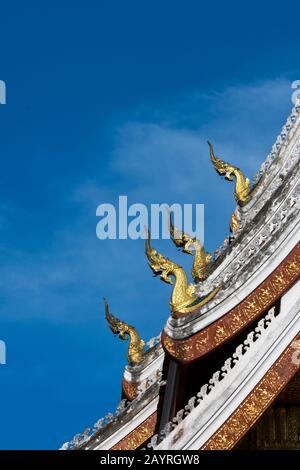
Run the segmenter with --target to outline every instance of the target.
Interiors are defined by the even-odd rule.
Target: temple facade
[[[137,449],[192,450],[271,449],[300,449],[300,175],[300,105],[296,104],[265,161],[251,183],[241,170],[216,156],[213,146],[209,144],[211,161],[219,176],[234,181],[234,194],[237,205],[230,222],[231,232],[214,254],[206,253],[200,242],[175,228],[170,215],[170,232],[172,241],[186,253],[193,257],[192,276],[194,281],[189,285],[185,271],[154,248],[149,234],[146,243],[146,253],[151,269],[166,282],[173,280],[173,290],[170,302],[170,315],[161,334],[146,344],[140,338],[135,328],[113,316],[106,302],[106,317],[111,331],[129,341],[128,362],[122,379],[122,399],[116,411],[99,420],[94,427],[76,435],[73,440],[63,445],[61,449],[94,449],[133,450]]]

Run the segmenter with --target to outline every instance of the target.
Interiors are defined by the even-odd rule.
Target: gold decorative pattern
[[[151,415],[144,421],[114,446],[113,446],[111,450],[134,450],[138,448],[144,444],[147,440],[151,438],[154,434],[157,418],[157,413],[156,411]]]
[[[300,244],[299,242],[286,258],[282,262],[248,297],[221,318],[189,338],[178,340],[168,337],[164,330],[162,334],[162,344],[164,348],[175,360],[185,363],[198,359],[225,342],[244,329],[253,321],[269,308],[284,294],[300,276]]]
[[[292,342],[248,396],[212,437],[201,447],[201,450],[231,450],[256,422],[271,404],[277,396],[297,372],[300,368],[300,363],[297,364],[292,362],[292,355],[294,352],[294,348]],[[296,338],[300,339],[300,333]]]

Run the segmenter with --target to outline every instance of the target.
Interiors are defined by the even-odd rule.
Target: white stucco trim
[[[283,296],[281,306],[281,313],[267,329],[262,341],[255,342],[227,376],[211,391],[199,405],[195,407],[187,417],[181,421],[169,435],[155,448],[160,449],[173,449],[196,450],[203,446],[209,439],[223,424],[255,387],[283,352],[300,330],[300,280]]]
[[[98,445],[94,446],[94,445],[91,446],[87,445],[85,449],[86,450],[93,448],[93,450],[108,450],[110,449],[125,437],[138,426],[155,412],[157,408],[158,402],[158,396],[157,396],[128,422],[124,426],[119,428],[116,432],[103,441]]]

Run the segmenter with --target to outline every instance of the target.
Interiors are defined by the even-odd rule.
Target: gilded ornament
[[[184,232],[179,230],[173,226],[172,217],[170,213],[169,220],[169,227],[171,238],[174,243],[178,248],[182,248],[182,252],[187,254],[194,255],[194,259],[192,269],[192,274],[193,280],[197,283],[204,281],[207,277],[207,267],[212,261],[212,256],[210,253],[206,253],[202,244],[196,238],[189,235]]]
[[[171,298],[170,303],[171,312],[177,314],[188,314],[196,311],[212,299],[220,289],[220,287],[214,288],[209,294],[204,297],[198,297],[195,292],[195,285],[188,283],[187,275],[182,267],[156,251],[150,244],[150,232],[148,231],[145,247],[146,255],[149,261],[149,265],[155,276],[160,275],[160,278],[165,282],[173,285],[172,275],[175,281]]]
[[[113,333],[118,335],[121,340],[129,340],[128,355],[128,360],[129,364],[133,366],[139,364],[143,358],[145,351],[145,344],[144,340],[140,339],[138,332],[135,328],[120,320],[110,313],[108,304],[106,300],[104,300],[105,304],[105,313],[109,328],[110,328]]]
[[[230,229],[231,233],[235,235],[239,233],[241,229],[241,221],[239,217],[238,212],[236,209],[231,216],[230,225]]]
[[[236,180],[235,187],[235,198],[238,204],[242,206],[246,204],[250,199],[250,194],[251,188],[250,181],[243,173],[239,168],[227,163],[216,156],[215,156],[212,144],[208,142],[210,149],[210,157],[215,169],[220,175],[224,175],[226,180],[233,181],[234,176]]]

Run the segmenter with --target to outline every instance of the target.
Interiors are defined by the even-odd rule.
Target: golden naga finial
[[[195,291],[195,285],[191,284],[188,284],[187,276],[183,268],[179,265],[173,262],[156,251],[150,244],[150,233],[148,229],[148,234],[145,245],[146,249],[146,255],[149,261],[149,265],[155,275],[159,275],[163,281],[173,285],[173,281],[170,276],[174,277],[175,281],[170,302],[170,307],[174,317],[187,314],[194,312],[213,298],[219,290],[220,286],[214,289],[204,297],[198,297]]]
[[[213,164],[216,170],[220,175],[224,175],[228,181],[232,181],[234,175],[236,179],[235,192],[235,198],[238,204],[242,206],[248,202],[250,198],[250,191],[251,189],[250,184],[250,180],[244,176],[243,172],[237,167],[225,162],[216,156],[215,156],[212,144],[208,140],[208,144],[210,148],[210,157]]]
[[[169,227],[171,238],[174,243],[178,248],[182,248],[182,252],[192,255],[194,254],[194,258],[192,270],[192,274],[193,280],[197,283],[204,281],[207,277],[207,265],[211,263],[212,259],[212,255],[210,253],[206,253],[202,244],[196,238],[189,235],[182,231],[180,231],[173,225],[171,213],[169,215]]]
[[[129,340],[128,356],[128,360],[129,364],[133,366],[139,364],[143,358],[145,350],[144,348],[145,342],[140,338],[138,333],[135,328],[120,320],[113,315],[109,311],[109,307],[107,302],[104,298],[105,308],[105,313],[107,322],[109,327],[113,333],[118,335],[120,339],[125,340]]]

